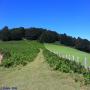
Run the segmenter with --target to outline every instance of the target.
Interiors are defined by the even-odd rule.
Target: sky
[[[9,28],[18,27],[27,27],[25,28],[32,27],[37,27],[44,28],[55,31],[59,33],[65,33],[74,37],[78,37],[85,38],[90,40],[90,0],[0,0],[0,28],[1,30],[4,26],[8,26]]]

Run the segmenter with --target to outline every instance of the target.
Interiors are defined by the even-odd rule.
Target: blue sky
[[[39,27],[46,28],[52,30],[54,30],[60,33],[67,33],[69,35],[77,37],[79,36],[83,38],[86,38],[90,40],[90,0],[0,0],[0,28],[2,28],[6,25],[10,27],[8,28],[24,26],[25,27]]]

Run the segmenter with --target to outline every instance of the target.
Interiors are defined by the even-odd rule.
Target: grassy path
[[[16,86],[18,89],[19,90],[88,90],[90,89],[85,89],[85,87],[80,87],[79,83],[75,83],[73,79],[67,74],[66,74],[56,71],[51,70],[47,63],[46,63],[43,55],[43,51],[41,49],[39,53],[37,56],[34,61],[29,64],[21,69],[20,70],[16,70],[11,72],[8,71],[0,73],[0,88],[2,85],[12,87],[12,86]]]

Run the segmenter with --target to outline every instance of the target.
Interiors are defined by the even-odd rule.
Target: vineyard
[[[0,51],[4,56],[4,60],[3,58],[1,66],[7,67],[11,67],[15,66],[20,65],[20,64],[24,66],[25,65],[29,62],[33,61],[34,57],[35,58],[39,51],[40,50],[38,49],[43,47],[43,45],[34,41],[29,41],[31,42],[27,41],[11,41],[9,42],[4,42],[2,43],[1,41],[0,46]]]
[[[53,53],[48,51],[49,50],[44,50],[44,54],[46,59],[50,66],[51,67],[55,70],[56,70],[66,73],[72,73],[76,74],[76,72],[79,76],[79,74],[83,75],[84,79],[81,80],[81,84],[83,82],[85,85],[90,84],[90,70],[86,69],[81,63],[78,63],[74,61],[71,61],[68,59],[58,57],[57,55]],[[80,77],[76,80],[77,81],[78,81]]]
[[[69,90],[73,88],[73,89],[78,90],[82,90],[81,87],[84,90],[89,90],[90,86],[90,70],[85,68],[81,63],[75,61],[60,57],[56,54],[52,52],[48,51],[51,49],[51,51],[55,50],[59,51],[60,50],[63,54],[65,49],[65,48],[62,47],[62,49],[58,47],[60,47],[60,46],[49,44],[43,44],[36,41],[22,40],[24,41],[16,41],[0,42],[0,54],[4,56],[3,57],[2,61],[0,65],[0,87],[3,85],[12,86],[16,86],[20,89],[18,90],[29,90],[29,88],[36,90],[41,88],[41,90],[45,90],[45,88],[49,89],[50,90],[55,90],[55,88],[59,88],[62,87],[62,90],[67,90],[63,85],[62,83],[65,82],[63,83],[67,82],[66,85],[66,86],[68,89]],[[70,82],[72,82],[72,87],[68,87],[70,86]],[[63,76],[63,80],[65,81],[62,81],[62,78]],[[70,81],[66,80],[69,79]],[[71,53],[76,53],[74,52],[73,52]],[[42,86],[42,87],[39,86],[43,85]],[[64,78],[63,75],[65,76]],[[68,49],[68,47],[66,48]],[[68,54],[68,50],[67,51]],[[84,53],[83,51],[82,53]],[[81,56],[80,54],[79,56]],[[49,88],[48,86],[49,84]],[[70,50],[69,51],[70,53]],[[37,82],[39,83],[36,83]],[[55,84],[55,87],[54,86]]]

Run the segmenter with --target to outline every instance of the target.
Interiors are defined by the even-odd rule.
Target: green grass
[[[0,87],[5,86],[11,87],[15,86],[19,89],[17,90],[89,90],[90,86],[89,87],[85,86],[81,86],[81,83],[79,82],[76,83],[74,80],[75,77],[76,79],[77,81],[78,77],[76,78],[76,76],[75,75],[71,76],[70,73],[63,73],[59,71],[55,71],[51,68],[49,66],[46,62],[46,57],[45,55],[47,55],[47,58],[51,60],[50,61],[52,60],[52,62],[57,62],[57,63],[59,62],[55,60],[57,60],[60,58],[56,56],[58,55],[48,54],[52,52],[47,51],[46,54],[45,53],[44,49],[45,51],[44,45],[39,43],[36,41],[29,41],[25,40],[27,41],[16,41],[4,42],[0,42],[0,49],[2,49],[2,47],[5,52],[9,51],[8,52],[12,55],[9,57],[5,57],[4,61],[8,61],[8,60],[13,62],[13,66],[17,66],[18,67],[14,67],[8,68],[0,67]],[[24,61],[28,63],[26,66],[22,67]],[[11,63],[6,62],[6,63],[4,62],[5,66],[6,65]],[[79,78],[79,79],[83,78],[84,77],[80,76],[81,78]],[[43,56],[43,52],[44,50],[44,54]],[[55,63],[52,64],[56,65]]]
[[[69,53],[72,57],[74,54],[75,58],[79,57],[79,62],[80,60],[81,64],[84,64],[84,60],[86,56],[87,60],[87,65],[90,66],[90,54],[88,53],[77,50],[76,49],[65,46],[61,45],[49,44],[44,44],[46,48],[52,51],[58,52],[63,54],[66,55],[66,54],[69,55]]]
[[[10,54],[10,57],[4,57],[4,59],[2,63],[2,66],[7,67],[16,66],[20,64],[22,65],[26,65],[27,63],[32,61],[36,56],[39,51],[39,48],[42,48],[44,46],[36,41],[30,41],[24,40],[26,41],[14,41],[4,42],[0,42],[0,50],[4,52],[4,53],[7,52]]]
[[[55,70],[56,70],[66,73],[72,73],[76,74],[77,72],[78,75],[82,75],[83,76],[83,80],[80,81],[84,83],[82,84],[88,85],[86,84],[90,84],[90,70],[86,69],[85,68],[84,66],[79,63],[75,62],[76,61],[71,61],[67,59],[63,58],[61,58],[55,54],[47,50],[44,50],[44,55],[46,60],[50,66],[51,67]],[[79,81],[77,80],[75,79],[75,81]]]
[[[43,55],[43,50],[40,50],[40,52],[36,57],[34,61],[25,66],[20,69],[14,69],[14,70],[9,68],[7,71],[7,69],[5,70],[2,69],[0,72],[0,87],[5,86],[11,87],[15,87],[15,85],[18,89],[19,90],[89,90],[90,87],[82,86],[81,87],[80,82],[78,82],[76,83],[73,79],[74,77],[72,78],[70,74],[68,72],[67,74],[59,72],[60,71],[53,71],[46,62],[46,61]],[[74,76],[76,75],[72,75]]]

